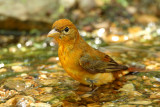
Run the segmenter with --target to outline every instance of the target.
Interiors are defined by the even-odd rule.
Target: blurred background
[[[122,101],[127,104],[135,105],[133,104],[155,105],[159,104],[159,100],[153,101],[157,98],[160,98],[160,94],[158,94],[160,85],[160,44],[160,0],[0,0],[0,85],[0,96],[0,102],[3,106],[14,103],[15,99],[23,98],[30,102],[34,103],[38,102],[44,104],[44,106],[49,106],[55,104],[60,105],[67,104],[62,101],[63,100],[70,102],[69,104],[75,102],[79,105],[84,104],[88,104],[92,102],[91,100],[87,100],[83,98],[80,100],[78,95],[72,93],[68,90],[70,94],[66,95],[66,89],[73,89],[72,84],[76,84],[74,80],[67,76],[60,65],[57,53],[58,47],[52,38],[47,38],[47,34],[51,29],[53,22],[59,19],[66,18],[71,20],[77,27],[81,35],[89,45],[108,54],[119,63],[132,67],[137,71],[141,73],[135,75],[129,79],[131,83],[131,87],[136,86],[129,94],[123,93],[119,95],[120,99],[124,94],[128,97]],[[111,99],[104,99],[95,104],[101,105],[104,102],[117,100],[117,96],[113,95]],[[133,90],[137,92],[135,93],[138,97],[130,94]],[[121,104],[118,102],[113,102],[116,106]],[[144,100],[140,102],[133,102],[137,100]],[[132,95],[136,100],[130,98]],[[68,96],[72,97],[68,101]],[[60,87],[53,88],[55,85]],[[132,81],[132,79],[137,79],[136,81]],[[30,103],[25,103],[26,105],[30,105]],[[23,96],[28,94],[29,97]],[[147,96],[143,94],[147,92]],[[55,89],[59,91],[54,92]],[[26,93],[24,95],[20,92]],[[17,97],[16,95],[22,95]],[[156,80],[156,85],[154,84]],[[147,81],[145,85],[145,81]]]

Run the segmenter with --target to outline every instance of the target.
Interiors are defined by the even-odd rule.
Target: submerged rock
[[[0,104],[0,107],[16,107],[14,106],[19,107],[29,107],[31,103],[34,103],[35,101],[32,97],[28,96],[18,95],[10,99],[5,103]]]

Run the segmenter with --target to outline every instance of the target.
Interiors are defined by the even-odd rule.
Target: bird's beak
[[[49,37],[53,37],[57,35],[60,35],[60,33],[54,29],[52,29],[48,34],[47,36]]]

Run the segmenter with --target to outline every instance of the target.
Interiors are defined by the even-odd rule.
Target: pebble
[[[53,94],[43,94],[41,95],[35,96],[36,99],[40,101],[45,102],[49,101],[57,97]]]
[[[101,107],[101,105],[99,105],[96,103],[90,103],[92,104],[87,104],[87,107]]]
[[[16,107],[14,106],[19,107],[30,107],[30,104],[35,102],[35,101],[32,97],[28,96],[18,95],[8,100],[4,103],[0,104],[0,107]]]
[[[85,94],[80,97],[82,98],[86,98],[92,96],[92,94]]]
[[[132,101],[127,103],[132,104],[144,105],[148,105],[152,103],[150,100],[146,101],[148,100],[144,101],[146,100],[142,101],[144,100],[140,101]]]
[[[1,68],[0,71],[0,73],[5,72],[8,70],[5,68]]]
[[[32,103],[31,102],[30,107],[51,107],[51,105],[47,103]]]
[[[121,105],[118,107],[136,107],[136,105]]]
[[[123,85],[123,87],[118,90],[121,91],[125,91],[128,92],[136,90],[135,89],[134,85],[132,83],[128,83],[128,84]]]
[[[156,93],[158,92],[156,92],[151,95],[150,96],[151,99],[155,99],[156,97],[156,99],[160,98],[160,92]]]
[[[149,78],[146,76],[142,76],[143,81],[144,80],[148,80]]]
[[[13,66],[11,67],[14,72],[20,72],[29,71],[29,68],[28,67],[16,65],[17,66]]]

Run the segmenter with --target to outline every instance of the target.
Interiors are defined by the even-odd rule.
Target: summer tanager
[[[116,62],[109,56],[93,48],[86,43],[82,38],[79,33],[77,28],[76,27],[70,20],[66,19],[61,19],[59,20],[54,22],[53,27],[52,25],[52,30],[48,33],[48,37],[52,37],[57,41],[59,46],[58,51],[58,55],[63,68],[72,78],[78,81],[83,84],[88,85],[94,85],[98,86],[112,82],[116,79],[124,75],[123,71],[128,69],[126,66],[120,65]]]

